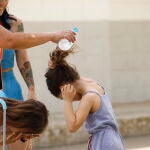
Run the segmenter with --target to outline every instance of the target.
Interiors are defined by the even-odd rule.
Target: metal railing
[[[6,150],[6,112],[7,106],[4,100],[0,99],[0,104],[2,105],[3,111],[3,150]]]

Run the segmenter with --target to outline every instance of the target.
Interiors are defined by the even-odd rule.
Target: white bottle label
[[[74,43],[73,43],[67,40],[67,39],[62,39],[59,41],[58,46],[61,50],[69,50],[73,46]],[[73,28],[73,30],[72,30],[73,32],[78,33],[78,28],[76,27]],[[77,35],[76,35],[77,36]],[[77,37],[76,37],[77,38]]]
[[[67,39],[61,39],[58,44],[58,47],[62,50],[68,50],[72,47],[73,43],[68,41]]]

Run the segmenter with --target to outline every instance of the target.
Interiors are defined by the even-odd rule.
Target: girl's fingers
[[[32,137],[34,138],[39,137],[41,136],[38,134],[34,134]]]
[[[74,87],[72,85],[70,88],[71,92],[75,91],[74,90]]]
[[[15,136],[13,140],[14,140],[14,142],[20,139],[22,135],[22,133],[19,133],[19,134]]]
[[[6,142],[7,144],[15,142],[21,138],[22,133],[18,133],[20,134],[12,134],[7,137],[7,141]]]
[[[64,88],[64,93],[66,94],[68,87],[68,85],[65,85]]]
[[[74,88],[71,84],[66,84],[68,85],[63,86],[62,91],[64,91],[64,93],[68,93],[69,91],[69,93],[72,92],[73,92]]]
[[[65,90],[66,93],[69,89],[69,87],[67,83]]]
[[[32,139],[33,138],[41,136],[38,134],[30,134],[28,135],[23,136],[28,139]]]
[[[27,135],[23,135],[21,139],[21,141],[25,142],[29,140],[40,136],[39,134],[31,134]]]
[[[69,86],[69,90],[71,91],[72,85],[71,84],[67,85]]]
[[[8,144],[13,140],[16,135],[16,134],[13,133],[13,134],[7,136],[6,139],[6,143]]]
[[[68,84],[67,87],[67,91],[70,92],[71,88],[71,84]]]
[[[61,89],[62,98],[65,99],[73,99],[74,95],[75,95],[76,91],[73,85],[69,84],[66,84],[60,87]]]

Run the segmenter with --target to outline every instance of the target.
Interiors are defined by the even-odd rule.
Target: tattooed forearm
[[[30,62],[28,61],[26,62],[25,62],[20,70],[21,73],[28,87],[28,88],[32,85],[34,85],[33,75]]]

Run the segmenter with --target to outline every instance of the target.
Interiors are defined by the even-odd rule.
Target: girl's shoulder
[[[95,90],[91,91],[88,91],[84,94],[84,98],[86,102],[89,102],[92,106],[90,113],[94,113],[95,112],[100,108],[101,104],[102,101],[101,96],[98,91],[93,91]]]

